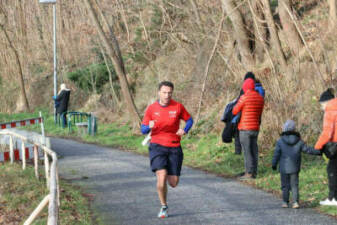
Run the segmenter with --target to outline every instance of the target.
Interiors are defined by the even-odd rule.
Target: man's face
[[[159,96],[160,104],[164,105],[168,105],[172,97],[172,95],[173,91],[171,87],[167,86],[162,86],[159,91]]]

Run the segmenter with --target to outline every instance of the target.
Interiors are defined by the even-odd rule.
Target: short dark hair
[[[173,91],[174,89],[174,84],[172,82],[168,81],[163,81],[161,82],[160,82],[158,86],[158,90],[160,90],[162,86],[167,86],[172,88]]]

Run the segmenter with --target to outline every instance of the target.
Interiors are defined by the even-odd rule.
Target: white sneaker
[[[159,213],[158,214],[158,218],[167,218],[168,216],[168,207],[166,206],[162,206]]]
[[[320,205],[327,206],[337,206],[337,202],[334,198],[331,200],[329,200],[328,198],[323,201],[320,201]]]
[[[337,202],[335,198],[333,198],[332,201],[333,205],[337,206]]]

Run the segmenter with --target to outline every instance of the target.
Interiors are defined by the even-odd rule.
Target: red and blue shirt
[[[190,115],[182,104],[171,99],[169,105],[165,106],[160,105],[158,101],[148,106],[145,113],[142,123],[142,133],[148,133],[150,129],[146,129],[149,125],[149,121],[154,121],[154,126],[151,133],[151,143],[159,144],[163,146],[170,147],[176,147],[180,146],[181,137],[175,133],[179,130],[180,120],[189,121],[185,128],[185,134],[192,127],[193,121]]]

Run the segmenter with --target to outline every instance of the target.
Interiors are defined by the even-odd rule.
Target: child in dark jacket
[[[274,155],[272,161],[272,166],[273,170],[277,170],[277,165],[279,162],[279,169],[280,173],[282,194],[283,198],[283,202],[282,207],[287,209],[289,202],[289,196],[290,188],[292,192],[293,202],[292,208],[299,208],[299,192],[298,188],[299,180],[299,175],[301,164],[301,152],[304,152],[308,154],[321,155],[321,151],[320,151],[308,146],[302,141],[299,133],[295,131],[295,122],[292,120],[287,120],[283,126],[282,133],[280,138],[277,142],[275,148]]]

